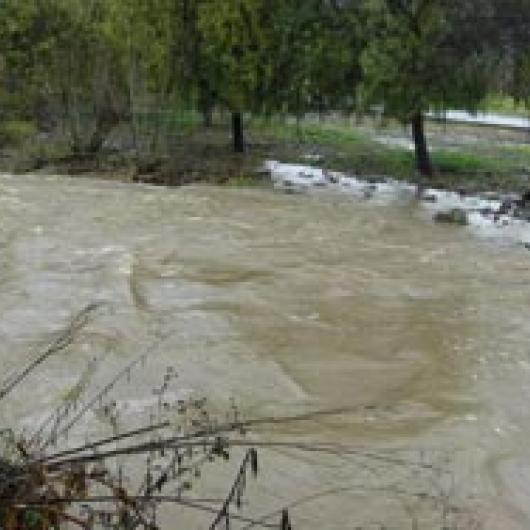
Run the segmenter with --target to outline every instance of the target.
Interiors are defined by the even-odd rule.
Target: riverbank
[[[308,164],[372,180],[394,179],[414,184],[469,194],[486,192],[523,193],[530,187],[530,142],[527,132],[474,126],[467,124],[445,124],[429,122],[427,132],[436,174],[429,180],[421,178],[415,172],[413,147],[408,130],[394,122],[383,122],[368,118],[355,120],[335,116],[322,120],[306,120],[300,123],[285,119],[252,119],[247,125],[247,152],[242,155],[231,153],[229,132],[220,122],[207,129],[195,123],[189,124],[172,137],[171,145],[157,153],[139,155],[131,147],[123,131],[118,131],[109,139],[102,153],[88,155],[72,154],[64,140],[53,135],[42,135],[19,139],[0,150],[0,170],[13,173],[49,173],[90,176],[171,186],[179,186],[199,182],[222,184],[253,184],[262,176],[258,170],[266,160],[276,159],[288,163]]]
[[[520,193],[528,189],[530,181],[530,145],[527,132],[456,124],[446,125],[433,122],[428,124],[427,131],[435,173],[431,179],[420,178],[415,172],[414,147],[408,130],[393,122],[379,123],[372,120],[366,119],[357,123],[339,122],[328,122],[305,124],[298,132],[293,125],[286,127],[264,127],[264,133],[270,138],[291,142],[298,136],[305,151],[300,156],[282,160],[287,162],[302,163],[315,162],[320,166],[371,180],[389,177],[402,181],[447,190],[460,191],[468,194],[492,191],[507,193]]]

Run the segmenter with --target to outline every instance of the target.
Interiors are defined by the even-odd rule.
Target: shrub
[[[20,146],[36,134],[36,127],[31,121],[13,120],[0,123],[0,145]]]

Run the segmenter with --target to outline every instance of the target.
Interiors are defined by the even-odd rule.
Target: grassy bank
[[[64,138],[59,135],[37,135],[25,124],[11,124],[7,129],[9,134],[0,153],[0,169],[16,173],[35,172],[82,174],[131,181],[142,181],[165,185],[181,185],[197,182],[248,184],[255,182],[256,170],[264,160],[273,158],[286,162],[308,163],[308,154],[319,154],[321,166],[369,178],[389,177],[416,182],[414,155],[407,131],[397,123],[389,122],[382,124],[371,119],[356,120],[334,117],[322,121],[308,120],[298,123],[291,119],[248,119],[247,124],[248,149],[244,155],[232,154],[230,144],[230,136],[225,117],[218,116],[212,127],[207,129],[201,126],[199,116],[187,115],[171,122],[170,132],[165,131],[165,141],[156,151],[140,154],[130,148],[126,126],[115,131],[109,140],[109,148],[96,155],[72,155]],[[480,127],[429,123],[428,133],[436,175],[426,184],[441,188],[462,189],[469,191],[521,191],[530,187],[530,142],[526,133]]]
[[[406,181],[417,181],[413,148],[409,143],[406,131],[397,124],[390,123],[383,127],[365,121],[358,124],[347,123],[305,123],[301,125],[259,122],[254,125],[255,135],[268,138],[271,144],[283,142],[294,147],[290,154],[290,160],[307,163],[306,154],[317,153],[322,156],[323,164],[327,167],[363,176],[389,176]],[[443,126],[432,123],[428,127],[432,158],[436,173],[427,183],[436,187],[477,191],[493,190],[519,191],[530,187],[530,144],[524,145],[527,138],[526,134],[459,125]]]
[[[486,99],[483,105],[483,110],[487,112],[516,116],[528,117],[530,113],[530,109],[526,106],[524,102],[516,101],[513,97],[500,95],[492,95]]]

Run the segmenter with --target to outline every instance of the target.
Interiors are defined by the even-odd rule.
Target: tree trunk
[[[211,128],[213,124],[213,109],[210,107],[203,107],[202,112],[203,122],[203,126],[206,128]]]
[[[243,120],[241,112],[232,112],[232,128],[233,144],[234,152],[239,153],[244,153],[244,143],[243,124]]]
[[[203,121],[203,126],[206,128],[211,128],[213,123],[214,99],[210,90],[206,82],[201,80],[199,88],[199,108],[202,115]]]
[[[412,133],[415,146],[416,163],[416,167],[420,175],[429,177],[433,175],[433,171],[427,144],[424,127],[424,118],[422,113],[416,113],[411,120],[412,128]]]
[[[94,130],[91,135],[86,148],[87,152],[91,154],[98,154],[102,149],[105,141],[112,130],[120,121],[120,116],[110,101],[110,97],[107,95],[104,102],[99,103],[98,107],[96,110],[96,116]]]

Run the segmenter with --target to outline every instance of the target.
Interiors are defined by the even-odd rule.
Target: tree
[[[364,0],[364,15],[368,19],[366,45],[362,57],[364,77],[363,97],[366,104],[382,104],[385,113],[411,125],[415,149],[417,170],[421,175],[430,176],[433,172],[424,127],[424,114],[431,109],[442,110],[453,107],[462,107],[474,111],[487,93],[496,57],[488,42],[486,29],[493,19],[491,7],[487,0],[468,0],[456,3],[451,0]]]
[[[259,76],[267,82],[261,84],[259,97],[267,112],[286,112],[300,116],[309,111],[321,112],[352,107],[354,89],[360,78],[359,56],[361,48],[361,37],[356,15],[356,3],[351,4],[330,2],[323,0],[277,0],[270,2],[261,2],[261,17],[265,28],[261,64],[267,64],[268,76]]]
[[[244,152],[243,119],[243,112],[253,106],[253,95],[256,91],[258,81],[260,34],[261,29],[256,0],[240,0],[236,2],[228,2],[221,0],[206,0],[200,5],[198,25],[204,42],[204,62],[208,77],[208,82],[215,93],[219,103],[228,109],[232,115],[232,133],[234,152]]]
[[[235,152],[242,152],[244,148],[243,112],[265,113],[284,112],[300,115],[311,110],[323,111],[351,105],[353,89],[359,77],[359,39],[351,24],[346,22],[351,19],[351,6],[323,0],[240,0],[236,2],[226,2],[222,0],[203,0],[200,11],[200,26],[205,53],[203,63],[209,73],[208,81],[216,96],[216,100],[232,112],[232,133]]]
[[[530,108],[530,0],[507,0],[500,5],[495,5],[496,35],[497,47],[502,51],[504,60],[498,77],[504,82],[499,83],[501,90],[515,98],[516,101],[523,102]]]
[[[14,116],[21,118],[31,114],[33,105],[38,98],[39,88],[42,84],[42,73],[39,69],[40,59],[46,55],[50,47],[50,40],[46,32],[44,19],[37,23],[37,19],[39,11],[38,6],[30,0],[22,0],[18,2],[7,0],[0,7],[1,11],[0,22],[0,52],[2,71],[1,85],[2,89],[2,108],[4,115],[9,112]]]
[[[147,2],[139,2],[135,0],[107,0],[109,7],[105,32],[112,48],[116,50],[120,62],[127,103],[127,117],[131,128],[134,147],[137,157],[153,154],[159,148],[164,122],[164,111],[171,106],[180,79],[178,75],[178,61],[181,54],[177,45],[181,26],[178,10],[180,3],[173,0],[151,0]]]
[[[209,128],[212,124],[212,115],[217,98],[216,92],[212,83],[205,46],[208,36],[201,31],[200,22],[204,0],[184,0],[180,2],[175,2],[175,16],[179,23],[179,29],[176,33],[174,44],[175,55],[174,72],[179,80],[179,89],[188,106],[196,106],[203,116],[203,125]]]
[[[0,37],[5,58],[11,93],[18,93],[26,103],[39,105],[52,104],[61,108],[61,114],[70,138],[72,150],[76,153],[95,152],[100,150],[107,135],[123,116],[125,105],[119,58],[109,36],[106,26],[108,10],[111,0],[49,0],[45,2],[37,2],[30,0],[5,0],[2,6],[3,14],[0,24]]]

